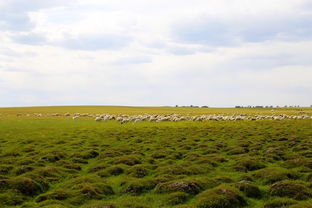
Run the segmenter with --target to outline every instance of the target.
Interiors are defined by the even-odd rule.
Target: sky
[[[293,105],[308,106],[312,105],[312,0],[176,0],[1,0],[0,1],[0,106],[102,105],[161,106],[186,105],[205,105],[213,107],[230,107],[238,105]]]

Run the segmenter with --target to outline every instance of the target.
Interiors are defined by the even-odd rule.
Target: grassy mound
[[[261,198],[262,195],[260,190],[257,186],[252,184],[251,182],[247,181],[241,181],[235,184],[235,185],[237,188],[238,189],[248,197],[255,198]]]
[[[298,179],[300,176],[300,174],[294,171],[283,168],[266,168],[262,169],[253,174],[254,177],[260,180],[265,184],[271,184],[282,180],[289,179]]]
[[[136,165],[132,167],[126,172],[129,174],[129,175],[137,178],[142,178],[148,175],[149,171],[149,168],[145,165]]]
[[[309,198],[312,197],[312,193],[310,189],[305,185],[303,183],[295,182],[297,181],[284,180],[286,181],[281,181],[273,184],[270,189],[270,193],[272,196],[287,197],[292,198],[298,200],[304,200]]]
[[[5,207],[6,206],[16,206],[22,204],[25,199],[26,201],[26,197],[19,192],[20,191],[15,190],[11,190],[4,193],[0,193],[0,208],[1,206],[1,205]]]
[[[229,186],[222,185],[212,189],[209,189],[203,192],[196,197],[196,204],[198,208],[235,208],[244,207],[247,203],[243,196],[239,193],[239,191]]]
[[[125,156],[115,157],[113,161],[114,164],[123,164],[131,166],[138,164],[142,163],[141,162],[138,158],[137,156],[133,156],[129,155],[131,156]]]
[[[116,176],[121,174],[124,173],[124,167],[123,167],[119,165],[115,165],[111,166],[107,168],[103,171],[98,172],[98,175],[101,177],[103,177]]]
[[[58,200],[62,201],[67,199],[71,197],[73,195],[67,190],[62,189],[58,189],[53,191],[52,192],[43,194],[39,196],[38,197],[36,200],[38,202],[40,202],[48,200]]]
[[[264,163],[259,160],[260,159],[250,158],[245,158],[241,160],[237,163],[236,167],[241,167],[242,170],[251,171],[252,171],[264,168],[265,167]]]
[[[168,195],[165,200],[165,204],[168,205],[172,206],[175,205],[181,204],[187,201],[189,197],[190,196],[186,193],[182,192],[174,192],[176,193],[172,193],[168,194]]]
[[[273,199],[272,199],[265,203],[264,208],[274,208],[289,207],[291,205],[293,205],[297,203],[295,200],[287,198],[275,198]]]
[[[198,181],[194,180],[173,180],[175,181],[171,181],[163,183],[158,184],[155,189],[157,193],[165,193],[180,192],[184,192],[190,194],[198,194],[202,189],[203,191],[204,184]]]
[[[124,193],[135,194],[133,195],[138,195],[150,190],[154,189],[154,188],[157,184],[157,180],[153,179],[136,179],[138,180],[133,180],[129,182],[124,185]]]
[[[27,196],[34,196],[39,194],[43,192],[44,190],[44,188],[37,182],[30,178],[24,177],[20,177],[12,180],[11,183],[12,188],[17,190],[21,193]]]

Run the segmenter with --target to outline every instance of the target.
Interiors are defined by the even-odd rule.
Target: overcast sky
[[[165,105],[201,105],[216,106],[255,105],[297,105],[308,106],[312,105],[312,0],[157,0],[0,0],[0,106],[69,105],[144,105],[152,106]]]

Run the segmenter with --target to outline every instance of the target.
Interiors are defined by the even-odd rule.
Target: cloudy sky
[[[298,105],[307,106],[312,105],[312,0],[180,0],[18,0],[0,0],[0,106],[69,105],[144,105],[152,106],[161,105],[197,105],[220,106],[251,105]]]

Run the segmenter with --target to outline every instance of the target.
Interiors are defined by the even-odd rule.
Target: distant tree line
[[[301,107],[299,105],[295,105],[291,106],[292,105],[288,106],[287,105],[283,106],[271,106],[273,105],[269,106],[252,106],[248,105],[250,106],[235,106],[235,108],[297,108]],[[311,108],[312,106],[312,105],[310,106]]]

